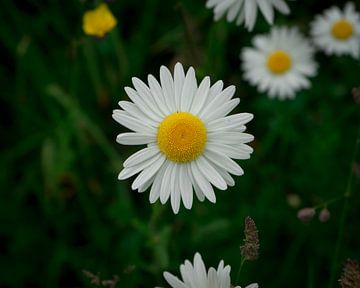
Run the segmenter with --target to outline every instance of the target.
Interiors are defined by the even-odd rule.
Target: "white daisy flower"
[[[119,175],[120,180],[128,178],[140,172],[132,184],[132,189],[143,192],[151,186],[149,198],[151,204],[159,200],[163,204],[170,200],[174,213],[178,213],[181,200],[187,209],[192,208],[193,198],[193,189],[200,202],[206,198],[215,204],[216,198],[212,185],[221,190],[226,190],[228,186],[233,186],[235,182],[230,175],[243,175],[243,169],[232,159],[248,159],[253,151],[251,147],[245,144],[252,141],[254,137],[248,133],[243,133],[246,129],[245,124],[252,120],[253,115],[249,113],[241,113],[227,116],[241,101],[237,98],[233,98],[235,91],[235,86],[230,86],[223,90],[223,81],[218,81],[211,87],[209,77],[205,77],[198,86],[194,70],[192,66],[185,74],[182,64],[176,63],[174,71],[174,78],[166,67],[162,66],[160,70],[160,84],[153,75],[148,75],[148,86],[138,78],[131,79],[135,89],[126,86],[125,90],[132,102],[120,101],[119,104],[122,110],[114,110],[113,119],[134,132],[124,133],[117,136],[117,142],[124,145],[148,145],[130,157],[123,163],[124,168]]]
[[[259,9],[268,23],[272,25],[274,21],[274,10],[277,10],[283,14],[289,14],[290,10],[288,6],[284,0],[207,0],[206,7],[214,10],[214,20],[216,21],[225,16],[228,22],[236,22],[237,25],[240,25],[244,23],[245,27],[250,31],[252,31],[256,22],[258,10]]]
[[[193,264],[188,260],[180,266],[180,270],[182,278],[182,280],[168,272],[164,272],[164,277],[170,286],[174,288],[231,288],[231,282],[230,275],[231,267],[228,265],[224,267],[224,262],[222,259],[220,262],[217,269],[212,267],[207,271],[204,263],[199,253],[195,253]],[[258,284],[254,283],[245,288],[259,288]],[[239,285],[233,288],[241,288]]]
[[[318,15],[312,23],[311,26],[311,33],[314,42],[317,47],[322,50],[328,55],[336,54],[337,55],[351,55],[355,58],[360,58],[360,14],[355,11],[355,7],[353,3],[347,3],[342,11],[337,7],[332,7],[324,11],[323,15]]]
[[[244,78],[257,87],[260,92],[267,92],[271,99],[277,97],[280,99],[294,98],[296,92],[304,88],[308,88],[311,84],[307,77],[316,75],[317,65],[314,60],[314,49],[306,38],[304,38],[296,28],[288,28],[284,27],[280,28],[274,27],[268,35],[255,36],[253,40],[254,48],[244,48],[241,54],[242,66],[244,73]]]

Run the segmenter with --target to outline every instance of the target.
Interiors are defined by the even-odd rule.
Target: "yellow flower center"
[[[292,64],[292,60],[290,56],[287,52],[280,50],[276,50],[268,55],[267,64],[268,69],[274,74],[282,74],[286,72],[291,68]]]
[[[105,36],[105,34],[109,32],[116,26],[117,22],[116,18],[114,16],[108,8],[107,4],[100,4],[96,9],[88,11],[84,14],[83,19],[83,29],[86,34],[92,36],[101,37]]]
[[[198,157],[202,152],[204,150],[207,139],[207,130],[202,120],[188,112],[176,112],[166,117],[161,123],[158,129],[157,140],[160,151],[170,160],[183,163],[192,161]]]
[[[331,31],[333,36],[337,39],[340,40],[346,40],[352,36],[353,34],[353,27],[352,23],[347,20],[343,19],[341,20],[339,20],[336,22],[334,24]]]

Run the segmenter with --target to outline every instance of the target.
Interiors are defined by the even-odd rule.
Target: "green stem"
[[[334,286],[334,281],[337,273],[337,269],[342,243],[345,227],[346,218],[348,209],[349,199],[351,195],[352,191],[353,169],[353,165],[356,159],[357,154],[360,142],[360,126],[358,131],[353,156],[350,167],[350,171],[346,189],[343,197],[345,198],[343,206],[343,209],[340,222],[340,227],[334,253],[333,259],[330,279],[328,287],[331,288]]]
[[[191,29],[189,21],[189,17],[187,12],[185,8],[181,2],[177,2],[177,8],[180,10],[182,22],[183,23],[184,33],[186,42],[188,45],[192,59],[193,64],[198,65],[200,62],[200,54],[196,46],[196,44],[194,38],[193,38]]]
[[[84,48],[84,54],[87,66],[90,76],[93,85],[99,102],[101,103],[102,98],[102,94],[103,88],[102,89],[101,79],[97,63],[96,56],[94,49],[93,44],[89,39],[85,39]]]
[[[236,283],[238,283],[240,276],[242,268],[246,260],[243,256],[241,259],[241,261],[240,266],[237,273],[236,279]]]
[[[333,198],[317,205],[313,207],[314,209],[325,208],[328,206],[341,200],[345,197],[346,197],[344,193],[343,195]]]
[[[128,62],[125,51],[124,46],[118,34],[117,30],[115,30],[110,33],[110,35],[111,39],[114,46],[115,52],[117,58],[118,66],[120,78],[123,78],[125,75],[125,71],[127,71],[128,67]]]

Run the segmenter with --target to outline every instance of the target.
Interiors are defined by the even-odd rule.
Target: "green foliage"
[[[82,273],[83,269],[100,274],[102,279],[110,279],[115,275],[119,276],[119,287],[151,287],[165,284],[161,273],[166,270],[178,273],[179,265],[198,251],[202,254],[207,266],[216,265],[221,258],[231,265],[233,280],[240,263],[240,247],[243,237],[244,219],[248,214],[256,221],[260,238],[260,259],[246,264],[240,274],[240,285],[258,281],[261,287],[325,287],[329,280],[336,240],[338,236],[343,199],[328,207],[333,217],[326,224],[315,220],[305,225],[296,218],[297,210],[305,206],[314,206],[345,193],[360,114],[359,105],[354,104],[350,92],[353,87],[360,85],[359,63],[349,57],[326,57],[318,52],[319,74],[312,81],[314,87],[298,94],[294,101],[270,100],[241,79],[239,52],[243,46],[249,45],[254,34],[225,21],[212,22],[212,12],[205,8],[203,1],[186,0],[172,1],[149,0],[139,1],[113,1],[108,4],[118,20],[118,27],[105,38],[98,40],[86,37],[81,30],[82,13],[96,4],[92,1],[22,1],[4,0],[0,12],[0,27],[2,63],[0,67],[0,132],[1,138],[0,179],[2,200],[0,205],[0,287],[91,287],[90,281]],[[179,60],[186,66],[193,65],[199,78],[209,74],[214,81],[222,78],[227,85],[234,84],[241,101],[238,111],[255,113],[255,117],[247,130],[257,138],[252,144],[255,150],[251,159],[241,163],[246,175],[236,178],[236,186],[224,192],[217,190],[217,204],[195,201],[192,210],[181,209],[178,216],[173,215],[170,205],[149,205],[147,192],[139,194],[130,190],[130,180],[117,182],[117,174],[121,169],[123,160],[139,148],[121,146],[115,143],[116,135],[124,130],[112,120],[111,115],[119,100],[127,98],[122,87],[131,85],[131,77],[145,78],[147,74],[158,75],[160,65],[171,67]],[[345,229],[344,239],[336,269],[340,277],[340,266],[347,257],[360,259],[359,234],[359,179],[355,178]],[[277,16],[278,23],[299,26],[306,34],[313,16],[332,4],[343,5],[343,1],[325,1],[306,0],[290,2],[292,13],[290,17]],[[299,207],[290,206],[287,199],[296,193],[302,201]],[[267,32],[269,27],[262,19],[256,26],[256,32]]]

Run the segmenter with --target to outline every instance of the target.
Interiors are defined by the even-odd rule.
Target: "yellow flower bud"
[[[83,29],[85,34],[92,36],[99,37],[103,37],[109,32],[118,24],[116,19],[106,4],[100,4],[96,9],[87,11],[83,16]]]

